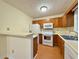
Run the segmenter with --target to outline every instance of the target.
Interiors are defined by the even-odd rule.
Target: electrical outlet
[[[11,28],[7,27],[7,31],[11,30],[9,29]]]
[[[12,49],[12,55],[14,53],[14,49]]]

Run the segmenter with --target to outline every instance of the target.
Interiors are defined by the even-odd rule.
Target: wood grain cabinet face
[[[70,13],[62,17],[63,28],[64,27],[70,27],[74,26],[74,14],[72,13]]]
[[[74,26],[74,14],[72,13],[68,13],[68,14],[61,17],[54,18],[50,18],[48,21],[45,19],[40,20],[32,21],[33,24],[37,24],[42,25],[45,23],[49,23],[49,22],[53,23],[53,27],[56,28],[57,28],[61,27],[59,28],[64,27],[70,27]]]
[[[63,25],[62,18],[58,18],[58,27],[63,27]]]
[[[50,18],[50,22],[53,23],[54,28],[58,27],[58,18]]]
[[[58,47],[60,48],[60,52],[63,58],[64,59],[64,43],[63,39],[59,36],[57,37],[58,39]]]
[[[53,35],[53,40],[54,46],[58,46],[60,50],[60,52],[62,56],[63,59],[64,59],[64,42],[61,37],[57,35]]]
[[[74,26],[74,14],[73,13],[69,13],[68,15],[67,13],[67,26],[69,27]]]
[[[42,44],[42,34],[39,34],[39,43]]]
[[[34,38],[33,39],[33,57],[37,54],[38,46],[37,41],[37,37],[36,37]]]
[[[67,20],[66,15],[62,17],[62,25],[63,27],[67,27]]]
[[[54,46],[58,46],[57,42],[58,44],[58,41],[57,36],[59,35],[53,35],[53,44]]]

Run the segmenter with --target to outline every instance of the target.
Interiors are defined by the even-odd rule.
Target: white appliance
[[[53,46],[53,24],[51,23],[46,23],[44,24],[43,25],[43,30],[42,35],[43,33],[42,37],[43,41],[42,39],[42,44],[50,46]]]
[[[43,26],[44,29],[53,29],[53,24],[51,23],[44,23]]]

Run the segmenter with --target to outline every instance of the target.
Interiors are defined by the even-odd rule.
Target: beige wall
[[[15,8],[12,6],[11,6],[8,4],[2,1],[0,1],[0,32],[7,32],[7,28],[10,28],[9,32],[16,33],[20,32],[21,33],[30,31],[29,30],[29,24],[31,27],[32,22],[32,18],[25,14],[19,10]]]
[[[19,10],[13,7],[14,7],[0,0],[0,34],[2,32],[6,33],[6,32],[10,32],[10,33],[24,33],[29,31],[29,24],[31,26],[32,23],[32,18],[29,16],[25,14]],[[7,45],[6,45],[7,43],[6,37],[4,37],[0,35],[0,55],[2,57],[6,56],[6,54],[7,53],[6,50],[7,50]],[[24,48],[25,46],[24,44],[26,43],[24,43],[25,42],[25,40],[22,41],[22,40],[20,40],[18,41],[19,42],[19,41],[23,43],[22,46],[20,46],[20,48]],[[11,29],[8,31],[7,28]],[[12,41],[8,43],[12,43]],[[14,42],[13,44],[15,44]],[[17,49],[19,49],[18,47]],[[3,59],[3,58],[0,58]],[[28,45],[28,43],[27,44]],[[23,51],[24,52],[24,50]],[[16,41],[17,42],[17,41]],[[17,44],[17,43],[16,43]],[[24,46],[23,45],[24,45]],[[15,46],[16,47],[16,46]],[[21,50],[21,49],[20,49]],[[24,55],[25,56],[25,55]],[[23,58],[22,59],[23,59]]]
[[[0,58],[3,59],[3,57],[7,56],[7,44],[6,46],[7,42],[6,36],[1,36],[0,34]]]

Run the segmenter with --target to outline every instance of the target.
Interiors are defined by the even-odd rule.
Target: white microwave
[[[53,23],[44,23],[43,26],[44,29],[53,29]]]

